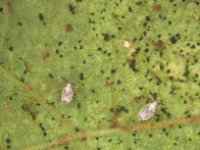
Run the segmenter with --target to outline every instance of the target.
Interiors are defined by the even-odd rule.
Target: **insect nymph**
[[[66,87],[62,90],[61,101],[65,103],[69,103],[73,98],[73,94],[74,96],[71,83],[67,83]]]
[[[141,120],[145,121],[150,119],[154,114],[158,105],[158,102],[156,101],[154,101],[148,104],[143,108],[142,108],[138,114],[138,119]]]

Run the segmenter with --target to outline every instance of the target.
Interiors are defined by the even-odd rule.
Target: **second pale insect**
[[[153,118],[153,116],[155,113],[156,109],[158,105],[158,102],[156,101],[154,101],[148,104],[143,108],[139,111],[138,115],[138,119],[144,121],[149,120],[152,116]]]

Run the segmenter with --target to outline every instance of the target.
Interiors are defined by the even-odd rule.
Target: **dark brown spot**
[[[51,55],[47,52],[43,52],[45,51],[41,52],[42,61],[43,59],[44,61],[48,59],[50,56]]]
[[[75,7],[71,4],[68,5],[69,11],[73,14],[77,13],[75,11]]]
[[[160,4],[156,3],[153,5],[153,11],[155,12],[159,12],[162,8]]]
[[[66,24],[65,27],[65,32],[72,32],[73,30],[72,25],[68,24]]]

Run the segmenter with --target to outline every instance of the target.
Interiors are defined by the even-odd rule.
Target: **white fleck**
[[[127,48],[129,48],[131,46],[131,42],[129,40],[125,39],[123,42],[123,46]]]
[[[66,87],[62,90],[61,101],[65,103],[69,103],[73,98],[73,92],[71,83],[67,83]]]
[[[153,101],[153,102],[148,104],[143,108],[142,108],[138,114],[138,119],[144,121],[149,120],[154,114],[158,105],[158,102],[157,101]]]

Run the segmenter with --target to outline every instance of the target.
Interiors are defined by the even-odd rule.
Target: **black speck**
[[[67,150],[69,149],[68,146],[64,146],[64,149]]]
[[[132,8],[130,7],[128,7],[128,11],[131,12],[132,12]]]
[[[22,23],[20,22],[17,23],[19,24],[17,25],[22,26]]]
[[[193,45],[192,44],[191,49],[195,49],[196,47],[197,46]]]
[[[118,27],[118,30],[121,31],[122,29],[122,27]]]
[[[83,49],[83,45],[80,45],[80,49]]]
[[[169,68],[166,72],[166,73],[170,73],[171,72]]]
[[[110,40],[110,36],[107,34],[103,34],[104,38],[105,41],[109,41]]]
[[[118,79],[117,84],[121,84],[121,81],[119,80]]]
[[[81,63],[85,64],[86,62],[86,60],[85,60]]]
[[[1,6],[0,10],[0,13],[3,12],[3,8]]]
[[[148,16],[146,16],[146,20],[149,21],[150,21],[150,17]]]
[[[39,18],[42,22],[44,19],[44,17],[42,13],[39,13]]]
[[[77,126],[75,129],[76,132],[79,132],[80,130]]]
[[[138,47],[134,50],[136,50],[136,54],[138,54],[140,52],[141,48],[139,47]]]
[[[138,72],[138,69],[136,69],[136,63],[135,59],[132,59],[129,65],[129,66],[134,72]]]
[[[42,131],[44,137],[45,135],[46,137],[47,133],[45,129],[42,124],[43,123],[39,123],[39,126]]]
[[[53,78],[53,74],[49,74],[49,77],[52,78]]]
[[[153,137],[153,135],[151,134],[149,134],[149,137]]]
[[[100,46],[97,50],[100,51],[102,50]]]
[[[147,48],[143,51],[147,53],[149,50],[148,48]]]
[[[137,133],[135,130],[132,134],[132,136],[136,136],[136,132]]]
[[[188,66],[189,65],[186,65],[185,70],[183,76],[188,77],[189,77],[190,72]]]
[[[116,73],[116,69],[112,69],[111,71],[111,75],[112,74]]]
[[[12,46],[8,48],[10,49],[8,50],[13,51],[13,47]]]
[[[79,103],[77,103],[77,109],[80,109],[81,108],[81,104]]]
[[[79,78],[80,76],[80,80],[84,80],[84,74],[82,73],[81,72]]]
[[[57,54],[59,54],[59,50],[57,48],[56,53]]]
[[[200,131],[196,134],[200,136]]]
[[[6,138],[5,142],[8,144],[12,143],[11,142],[10,138]]]
[[[58,45],[61,46],[62,44],[62,42],[58,42]]]
[[[170,39],[171,43],[174,44],[178,41],[177,40],[175,36],[172,36]]]
[[[11,148],[11,145],[8,145],[6,146],[8,150],[9,149]]]
[[[71,4],[68,5],[69,11],[73,14],[75,14],[75,7]]]

